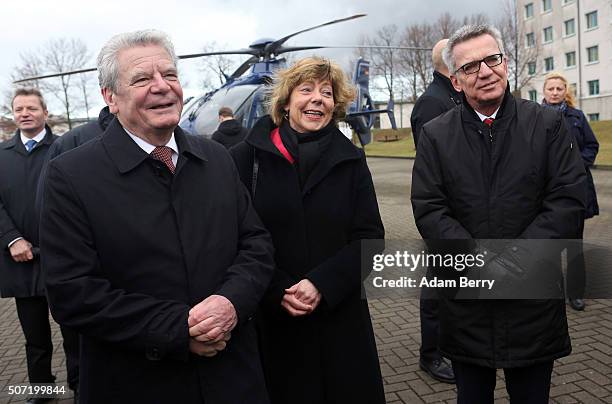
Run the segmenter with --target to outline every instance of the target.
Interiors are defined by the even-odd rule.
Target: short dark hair
[[[42,107],[45,111],[47,110],[47,106],[41,92],[36,88],[18,88],[15,92],[11,101],[11,108],[13,107],[14,101],[16,97],[21,96],[37,96],[39,99]]]
[[[233,117],[234,115],[232,109],[228,107],[221,107],[218,112],[218,115],[224,117]]]

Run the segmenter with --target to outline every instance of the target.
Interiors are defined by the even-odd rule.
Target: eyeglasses
[[[458,68],[455,72],[455,74],[461,70],[467,75],[472,74],[479,72],[482,62],[484,62],[487,66],[491,68],[497,66],[501,64],[503,60],[503,54],[501,53],[490,55],[480,60],[476,61],[469,62]]]

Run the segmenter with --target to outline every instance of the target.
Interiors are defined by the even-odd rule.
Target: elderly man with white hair
[[[229,154],[216,142],[187,135],[177,126],[184,102],[173,47],[164,33],[150,30],[116,35],[102,49],[98,58],[99,82],[105,102],[116,117],[101,136],[53,160],[49,165],[43,197],[41,244],[50,309],[57,321],[78,331],[82,337],[80,403],[190,403],[199,404],[268,403],[252,317],[273,273],[272,242],[252,207],[249,196],[239,178]]]

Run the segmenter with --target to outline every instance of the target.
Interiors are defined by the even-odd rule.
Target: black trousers
[[[420,300],[420,312],[421,336],[420,359],[423,361],[433,361],[441,358],[438,348],[439,318],[438,319],[439,303],[437,293],[435,288],[422,287],[421,291]],[[426,275],[429,280],[433,276],[433,272],[428,268]]]
[[[580,239],[572,240],[567,247],[567,269],[566,282],[567,294],[570,299],[580,299],[584,298],[586,282],[586,267],[583,246],[584,221],[582,221],[582,225],[580,229]]]
[[[48,306],[46,297],[42,296],[15,298],[17,313],[26,342],[26,355],[29,383],[54,383],[55,377],[51,371],[51,362],[53,349]],[[78,386],[79,338],[77,333],[65,327],[60,327],[63,338],[63,347],[65,351],[68,383],[70,388],[74,389]]]
[[[511,404],[548,404],[553,361],[526,367],[504,369],[506,388],[509,394]],[[451,361],[455,375],[458,394],[457,404],[494,404],[494,391],[496,383],[496,369],[483,367],[455,361]]]

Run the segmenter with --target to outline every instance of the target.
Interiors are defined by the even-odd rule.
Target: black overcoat
[[[271,240],[258,218],[228,152],[216,142],[186,135],[178,127],[174,133],[180,153],[174,177],[163,164],[147,155],[125,132],[115,119],[102,136],[59,156],[50,163],[46,180],[41,223],[41,244],[48,296],[52,315],[60,323],[81,333],[80,391],[82,403],[204,403],[209,404],[268,403],[252,317],[272,275],[273,253]],[[239,321],[225,350],[211,359],[189,354],[187,317],[190,308],[211,294],[225,295],[235,306]]]
[[[516,100],[507,92],[491,130],[483,124],[465,100],[462,105],[427,123],[423,128],[412,178],[412,204],[416,223],[423,239],[577,239],[584,208],[584,169],[575,143],[567,130],[561,114],[526,100]],[[495,368],[521,367],[552,360],[569,354],[571,350],[564,300],[533,300],[479,301],[442,299],[440,303],[440,348],[444,356],[460,361]]]
[[[424,92],[417,100],[411,114],[411,126],[415,148],[417,148],[419,136],[423,125],[438,116],[453,108],[457,105],[461,103],[461,94],[456,91],[453,87],[450,79],[439,72],[433,71],[433,79]]]
[[[583,112],[582,111],[568,106],[564,113],[568,129],[573,136],[578,146],[587,175],[587,181],[586,185],[587,189],[585,218],[590,218],[599,214],[599,209],[594,181],[589,167],[594,165],[599,148],[599,144]]]
[[[361,298],[360,239],[384,239],[384,231],[370,173],[363,153],[349,142],[339,131],[334,132],[329,145],[301,190],[296,168],[285,159],[269,139],[274,125],[267,115],[258,121],[245,141],[231,150],[244,183],[251,190],[254,148],[259,164],[254,200],[254,206],[273,238],[277,269],[260,314],[262,353],[272,402],[276,404],[384,403],[384,396],[376,348],[366,299]],[[280,305],[284,290],[304,278],[309,279],[323,295],[322,302],[312,315],[296,318],[289,316]]]
[[[57,138],[47,125],[47,133],[29,154],[21,141],[19,129],[14,137],[0,144],[0,292],[2,297],[17,297],[44,296],[44,283],[40,275],[40,267],[38,257],[31,261],[23,262],[15,262],[11,256],[8,247],[10,242],[19,237],[23,237],[38,248],[38,232],[39,224],[38,217],[35,213],[35,204],[37,185],[47,154],[51,145]]]
[[[230,119],[224,121],[220,123],[217,129],[213,134],[211,138],[225,146],[228,149],[243,141],[249,131],[246,128],[242,127],[240,123],[235,119]]]

